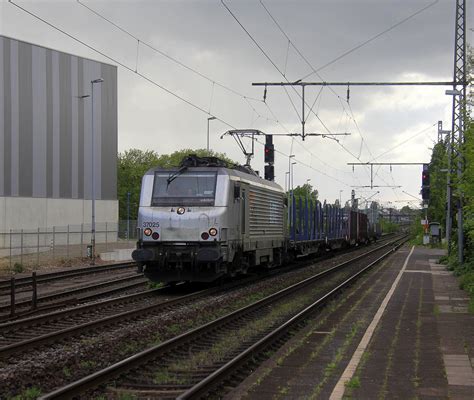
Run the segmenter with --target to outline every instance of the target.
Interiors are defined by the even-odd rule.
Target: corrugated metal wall
[[[67,54],[5,37],[0,35],[0,137],[0,196],[12,197],[91,199],[91,148],[92,144],[91,125],[91,97],[80,98],[91,93],[91,80],[103,77],[104,83],[94,85],[94,107],[96,199],[113,200],[117,198],[116,188],[117,174],[116,170],[117,156],[117,67]]]

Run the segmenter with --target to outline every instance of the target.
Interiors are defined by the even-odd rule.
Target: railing
[[[88,257],[87,248],[91,241],[91,224],[81,224],[79,225],[55,226],[46,228],[28,229],[12,229],[7,232],[0,232],[0,268],[5,269],[6,265],[14,272],[21,272],[24,266],[36,266],[44,264],[67,265],[74,259]],[[134,247],[136,240],[136,220],[127,221],[97,223],[95,236],[96,244],[96,254],[123,248],[129,248]]]

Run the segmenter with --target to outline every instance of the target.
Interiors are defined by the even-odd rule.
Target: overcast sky
[[[137,40],[95,14],[75,0],[40,1],[14,1],[23,7],[114,59],[110,60],[34,18],[5,0],[0,1],[0,34],[113,64],[122,63],[133,71],[118,66],[119,117],[119,151],[135,148],[154,150],[161,154],[184,148],[205,148],[207,119],[211,115],[218,118],[210,122],[211,148],[243,163],[244,157],[231,137],[219,138],[230,128],[253,128],[268,133],[301,132],[301,97],[291,88],[268,87],[265,105],[262,87],[253,87],[251,82],[280,82],[286,80],[293,82],[306,76],[305,81],[450,81],[453,76],[455,0],[362,0],[262,1],[269,14],[258,0],[225,1],[233,16],[220,1],[151,1],[80,1],[141,40],[137,55]],[[289,154],[295,154],[294,185],[309,182],[319,190],[321,198],[333,202],[342,193],[343,202],[350,197],[351,185],[370,185],[370,173],[365,167],[348,167],[347,162],[428,162],[433,144],[437,139],[437,120],[443,120],[445,130],[451,128],[451,97],[444,95],[446,87],[351,87],[348,105],[346,87],[306,87],[307,110],[314,104],[313,112],[307,113],[306,132],[328,133],[349,132],[351,136],[339,137],[339,143],[328,138],[314,137],[305,140],[275,136],[276,160],[276,180],[284,187]],[[403,190],[418,198],[421,182],[421,166],[395,167],[374,168],[374,185],[401,185],[401,188],[356,189],[357,196],[369,196],[379,190],[373,198],[400,207],[405,204],[400,200],[415,200]],[[319,71],[320,76],[309,73],[426,7],[422,12]],[[263,172],[263,146],[257,143],[252,167]],[[468,44],[473,38],[472,26],[474,1],[467,0]],[[134,70],[193,104],[188,104],[136,74]],[[162,54],[173,58],[196,72],[179,65]],[[158,52],[143,44],[151,44]]]

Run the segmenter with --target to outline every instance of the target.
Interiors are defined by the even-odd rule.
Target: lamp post
[[[292,162],[291,165],[291,174],[290,172],[291,180],[291,190],[293,194],[294,186],[294,176],[293,174],[294,168],[293,166],[297,164],[296,162]]]
[[[95,226],[95,199],[96,195],[95,188],[95,140],[94,117],[94,84],[103,83],[105,79],[99,78],[96,79],[91,81],[91,145],[91,159],[92,182],[91,181],[92,186],[91,195],[92,199],[91,226],[91,243],[92,249],[91,256],[92,258],[91,265],[95,265],[95,251],[96,241],[95,235],[96,231]]]
[[[295,209],[296,206],[293,201],[294,197],[293,198],[294,188],[294,183],[293,170],[294,170],[293,166],[298,163],[294,162],[291,162],[290,166],[290,170],[291,190],[291,200],[292,208],[291,212],[293,213]],[[295,220],[291,222],[293,222],[293,227],[292,225],[293,231],[293,237],[296,238],[296,217]]]
[[[290,172],[288,171],[286,172],[285,173],[285,191],[287,192],[289,189],[289,174]]]
[[[291,215],[291,211],[292,203],[291,205],[292,199],[292,195],[290,198],[291,180],[291,159],[295,157],[295,155],[289,155],[288,174],[288,224],[290,223],[291,219],[290,220]]]
[[[210,149],[210,142],[209,137],[210,125],[210,121],[216,119],[216,117],[208,117],[207,120],[207,150],[209,153]]]
[[[341,195],[342,195],[343,190],[339,190],[339,205],[342,209],[342,205],[341,203],[342,199]]]
[[[127,242],[130,238],[130,197],[131,193],[129,190],[127,193]]]

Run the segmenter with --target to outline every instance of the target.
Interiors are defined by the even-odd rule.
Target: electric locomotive
[[[132,256],[149,279],[158,282],[196,281],[207,282],[223,276],[232,276],[245,272],[250,267],[261,265],[269,266],[280,265],[286,252],[285,221],[285,192],[278,184],[263,179],[247,166],[231,166],[216,157],[199,157],[192,155],[183,160],[179,168],[172,169],[152,168],[143,176],[138,217],[139,240]]]

